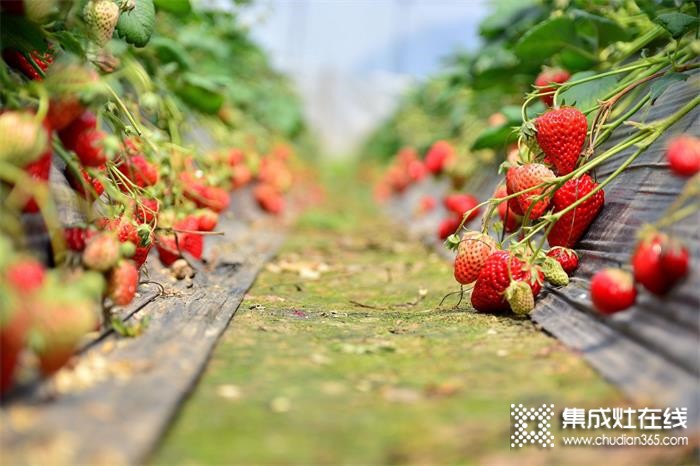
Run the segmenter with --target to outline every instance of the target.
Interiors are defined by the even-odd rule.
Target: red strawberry
[[[218,213],[222,212],[228,208],[230,203],[230,198],[228,192],[221,188],[213,186],[207,186],[204,191],[204,199],[198,207],[206,207]]]
[[[97,120],[95,115],[89,111],[84,111],[79,117],[75,119],[64,129],[58,132],[59,137],[64,146],[65,147],[70,150],[75,146],[75,142],[79,134],[89,130],[94,130],[97,126]]]
[[[21,294],[28,294],[38,290],[44,282],[45,272],[43,264],[35,259],[29,258],[21,259],[9,265],[5,271],[5,279],[12,288]]]
[[[435,209],[437,202],[434,197],[428,195],[424,195],[420,200],[418,210],[421,213],[426,213],[431,211]]]
[[[115,265],[120,256],[120,247],[119,242],[114,234],[109,232],[103,232],[92,237],[87,244],[83,254],[83,261],[86,266],[94,270],[101,271],[107,271]]]
[[[554,179],[554,173],[544,165],[536,163],[530,163],[515,168],[507,173],[506,180],[508,193],[513,194],[533,187]],[[550,188],[542,187],[533,189],[516,197],[518,204],[523,215],[529,211],[529,217],[533,220],[538,218],[546,211],[550,204],[551,200],[550,196],[546,195],[542,200],[536,202],[536,198],[545,193],[549,193]]]
[[[4,308],[2,313],[0,313],[0,395],[4,394],[12,385],[20,354],[24,348],[26,337],[31,321],[30,314],[26,308],[15,302],[14,304]],[[3,304],[8,304],[5,296],[2,296]],[[5,293],[8,291],[0,289],[0,293]]]
[[[47,119],[55,130],[59,131],[63,130],[84,113],[85,109],[78,98],[69,96],[64,96],[59,98],[52,98],[47,115]]]
[[[212,231],[215,229],[218,222],[218,214],[208,209],[203,209],[197,212],[198,228],[201,231]]]
[[[503,201],[498,204],[498,212],[504,226],[506,232],[511,232],[516,230],[522,223],[522,216],[515,211],[515,205],[520,212],[520,209],[516,199],[510,199],[507,201]],[[500,185],[494,193],[493,198],[502,198],[508,196],[507,187],[504,185]]]
[[[199,222],[197,218],[190,215],[181,220],[174,223],[173,228],[176,230],[183,230],[186,232],[176,232],[179,248],[181,251],[186,252],[193,256],[196,259],[201,259],[203,250],[203,236],[197,233],[199,226]]]
[[[117,265],[110,273],[108,279],[107,294],[112,301],[117,305],[124,306],[130,303],[134,297],[138,286],[139,274],[138,269],[132,260],[122,260]]]
[[[540,91],[541,94],[556,90],[556,87],[550,85],[554,83],[559,84],[563,83],[569,80],[571,74],[567,71],[559,68],[545,68],[537,77],[535,81],[535,85],[542,88]],[[554,94],[547,94],[545,95],[540,95],[541,100],[550,108],[553,104]]]
[[[400,193],[404,191],[410,184],[411,180],[408,174],[404,168],[400,166],[396,165],[389,168],[386,174],[386,182],[394,192]]]
[[[245,154],[242,150],[237,148],[234,148],[229,151],[227,161],[230,166],[233,167],[243,163],[245,160]]]
[[[46,151],[35,160],[24,166],[24,171],[34,180],[38,183],[46,183],[49,179],[52,160],[52,149],[49,142],[49,144]],[[34,198],[31,198],[23,208],[23,212],[38,212],[39,208]],[[50,142],[51,134],[52,131],[47,119],[43,122],[43,127],[47,135],[47,140]]]
[[[140,200],[140,205],[137,206],[135,216],[138,223],[150,223],[153,221],[159,210],[159,203],[158,199],[142,197]]]
[[[452,163],[456,156],[453,146],[448,141],[441,140],[434,143],[426,154],[424,162],[428,171],[434,174],[438,174],[442,172],[446,166]]]
[[[252,180],[253,176],[252,172],[248,166],[244,164],[240,164],[235,166],[231,169],[232,173],[231,181],[233,189],[239,188],[247,184]]]
[[[170,235],[158,234],[156,237],[155,245],[158,252],[161,263],[165,266],[169,266],[181,257],[181,255],[178,249],[175,239],[175,235],[171,234]]]
[[[453,216],[451,216],[446,218],[441,221],[438,227],[438,237],[442,240],[446,240],[449,236],[457,231],[461,222],[460,218]]]
[[[146,160],[144,156],[140,155],[132,155],[134,156],[124,157],[118,165],[117,168],[130,180],[137,186],[144,187],[155,185],[159,179],[159,174],[155,165]],[[122,186],[122,189],[126,189],[126,186]]]
[[[689,135],[682,135],[673,139],[669,144],[666,155],[671,169],[674,173],[680,176],[688,177],[692,176],[700,171],[700,139]]]
[[[678,242],[671,239],[666,247],[662,251],[660,261],[660,265],[662,270],[674,284],[685,277],[689,271],[689,253],[686,247]]]
[[[284,162],[277,158],[267,157],[262,160],[259,169],[258,178],[262,183],[271,185],[281,193],[287,191],[291,186],[293,182],[293,178],[291,173]]]
[[[35,50],[30,52],[29,56],[36,66],[33,66],[23,53],[18,50],[8,48],[3,50],[2,57],[10,66],[19,71],[31,80],[43,81],[43,73],[47,70],[49,65],[53,62],[54,57],[52,52],[48,51],[42,54]]]
[[[260,208],[269,213],[274,215],[278,215],[282,213],[284,209],[284,199],[277,189],[270,185],[262,183],[256,186],[253,193],[256,201],[260,207]]]
[[[86,230],[81,227],[65,227],[64,230],[64,235],[67,247],[73,251],[80,252],[85,249],[86,241]]]
[[[408,164],[406,169],[409,177],[412,181],[419,181],[423,179],[427,176],[428,172],[423,162],[419,160],[411,160]]]
[[[569,275],[577,268],[579,260],[577,253],[573,250],[568,248],[556,246],[552,248],[547,252],[547,256],[554,258],[561,265],[563,270]]]
[[[505,295],[512,282],[524,281],[530,286],[533,296],[538,296],[543,278],[540,271],[532,268],[508,251],[502,250],[497,250],[488,257],[481,269],[471,294],[471,302],[475,309],[481,312],[498,312],[510,310],[511,307]],[[537,276],[533,278],[533,270],[536,270]]]
[[[77,177],[72,169],[70,167],[66,172],[66,176],[69,183],[73,189],[83,197],[87,199],[98,198],[104,191],[104,187],[100,180],[96,177],[91,175],[84,167],[80,166],[80,171],[83,181],[82,183]],[[103,173],[106,169],[106,165],[102,165],[96,168]]]
[[[587,120],[584,114],[574,107],[563,107],[556,109],[550,109],[535,120],[536,140],[546,156],[546,160],[553,164],[558,175],[562,176],[572,172],[577,165],[578,159],[584,144],[587,132]]]
[[[443,202],[444,207],[461,219],[465,214],[476,207],[479,203],[478,199],[469,194],[453,194],[444,197]],[[479,213],[479,209],[476,209],[471,212],[465,223],[470,221],[476,217]]]
[[[639,242],[631,259],[635,280],[641,284],[649,291],[657,295],[662,295],[668,292],[678,281],[687,275],[688,269],[688,252],[686,248],[671,239],[663,233],[654,232],[646,236]]]
[[[636,299],[636,291],[631,274],[620,269],[607,268],[596,273],[591,280],[591,298],[596,309],[603,314],[611,314],[628,308],[633,305]]]
[[[104,165],[107,160],[107,157],[102,147],[102,142],[106,135],[102,130],[92,129],[81,132],[77,135],[74,141],[74,145],[70,149],[74,151],[83,165],[90,167],[98,167]]]
[[[454,276],[457,282],[463,284],[467,284],[476,280],[482,267],[488,258],[496,249],[496,243],[494,239],[485,234],[474,231],[469,231],[464,234],[459,244],[454,263]]]
[[[563,215],[553,226],[547,238],[550,246],[561,246],[571,248],[577,243],[597,216],[604,204],[604,193],[601,189],[577,207]],[[589,193],[598,186],[589,175],[585,174],[580,177],[569,180],[556,191],[553,198],[554,212],[559,212]]]

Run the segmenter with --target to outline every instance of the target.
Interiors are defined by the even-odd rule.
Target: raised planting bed
[[[130,306],[116,310],[127,326],[149,319],[141,334],[134,338],[121,338],[113,332],[103,333],[80,352],[73,367],[64,369],[51,380],[17,388],[2,407],[1,442],[3,461],[9,464],[132,464],[142,462],[155,445],[180,405],[194,386],[218,338],[227,326],[262,266],[274,255],[284,236],[286,221],[263,214],[254,203],[250,189],[246,188],[234,192],[231,200],[232,210],[221,217],[218,229],[226,235],[208,238],[203,262],[190,261],[196,275],[178,281],[152,254],[147,263],[149,281],[140,286],[138,296]]]
[[[657,220],[683,189],[688,180],[673,175],[668,169],[665,152],[669,139],[682,132],[700,136],[700,108],[696,107],[646,150],[628,169],[605,188],[605,207],[576,248],[580,255],[580,265],[568,286],[561,288],[546,286],[530,317],[545,330],[582,355],[607,379],[619,387],[634,401],[664,406],[688,408],[690,424],[696,427],[700,424],[698,392],[700,381],[700,360],[698,356],[698,344],[700,340],[700,248],[700,214],[696,213],[667,230],[683,241],[690,251],[692,267],[686,280],[661,299],[643,292],[631,310],[604,318],[592,308],[589,291],[590,279],[595,272],[605,267],[617,267],[628,263],[637,240],[636,233],[642,225]],[[439,199],[450,189],[445,181],[429,179],[411,187],[402,196],[395,196],[387,203],[387,213],[406,226],[410,233],[438,251],[450,261],[455,255],[444,247],[437,236],[437,225],[446,213],[441,206],[424,215],[415,214],[419,200],[426,194]],[[632,116],[631,121],[652,121],[668,116],[698,94],[700,77],[696,72],[688,81],[672,85],[650,108]],[[474,193],[481,200],[491,197],[496,186],[503,178],[495,173],[494,167],[483,176],[476,175],[462,191]],[[634,151],[633,147],[622,151],[599,167],[596,175],[603,179]],[[612,146],[629,135],[631,128],[622,127],[601,149]],[[480,222],[477,218],[465,227],[479,230]]]

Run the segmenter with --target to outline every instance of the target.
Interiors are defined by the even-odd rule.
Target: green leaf
[[[76,34],[70,31],[65,30],[61,30],[51,34],[52,39],[60,43],[63,48],[67,51],[79,56],[84,57],[85,55],[85,51],[81,43]]]
[[[675,83],[685,81],[686,81],[690,75],[676,72],[672,72],[663,76],[658,79],[650,86],[650,90],[649,95],[651,99],[652,103],[665,92],[666,89],[671,85]]]
[[[534,68],[538,67],[546,60],[566,47],[572,45],[578,46],[579,44],[576,33],[575,23],[572,18],[564,16],[548,19],[538,24],[527,32],[516,44],[514,48],[515,54],[525,62],[530,64]]]
[[[582,35],[595,40],[594,41],[596,48],[604,47],[612,43],[619,41],[625,41],[629,39],[630,33],[618,23],[609,18],[595,15],[585,11],[576,9],[570,13],[575,21],[577,32]]]
[[[40,27],[35,24],[30,22],[23,17],[14,15],[0,14],[0,44],[2,44],[2,48],[13,48],[21,51],[28,52],[35,50],[42,53],[46,51],[48,46],[43,32]]]
[[[189,0],[155,0],[155,6],[160,10],[166,11],[172,13],[176,15],[183,16],[191,13],[192,9],[191,5]]]
[[[582,111],[587,111],[597,104],[598,100],[603,98],[616,86],[618,79],[613,75],[578,84],[564,91],[559,94],[557,103],[561,104],[563,102],[567,105],[575,106]],[[597,73],[593,71],[578,72],[571,76],[570,81],[574,81],[593,76]]]
[[[160,36],[151,38],[150,47],[155,50],[161,63],[165,64],[173,62],[179,64],[182,69],[191,69],[191,59],[185,48],[179,43],[173,40]]]
[[[155,12],[153,0],[138,0],[134,9],[130,11],[121,13],[117,25],[116,29],[120,37],[125,39],[127,43],[131,44],[137,47],[144,47],[149,41],[154,29],[155,23]]]
[[[513,129],[514,128],[507,123],[500,126],[488,128],[480,134],[471,146],[471,150],[476,150],[490,148],[502,148],[508,143],[517,140],[517,131]]]
[[[672,12],[660,14],[653,20],[658,24],[665,28],[674,38],[680,37],[698,25],[698,18],[681,12]]]
[[[185,73],[182,77],[182,82],[175,91],[183,101],[192,107],[204,113],[213,114],[217,113],[223,104],[224,97],[217,85],[209,79],[203,76],[192,73]]]

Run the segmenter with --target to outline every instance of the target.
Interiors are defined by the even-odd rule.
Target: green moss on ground
[[[439,464],[608,464],[617,456],[625,464],[666,461],[669,451],[620,449],[612,450],[560,447],[550,451],[509,449],[509,407],[512,402],[533,405],[552,402],[560,409],[565,406],[589,407],[628,406],[615,389],[605,383],[577,356],[524,320],[477,314],[465,305],[459,310],[438,306],[444,294],[455,290],[450,265],[406,238],[373,208],[369,199],[336,181],[339,196],[322,209],[310,211],[301,218],[276,260],[260,275],[216,349],[205,374],[154,458],[152,464],[385,464],[406,463]]]

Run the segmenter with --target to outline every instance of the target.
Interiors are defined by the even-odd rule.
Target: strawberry
[[[156,237],[155,245],[158,252],[161,263],[165,266],[169,266],[179,259],[181,256],[176,243],[174,234],[158,234]]]
[[[21,51],[12,48],[8,48],[3,50],[2,56],[5,61],[13,68],[19,71],[31,80],[39,81],[43,81],[43,72],[45,72],[53,61],[53,53],[49,50],[43,54],[35,50],[29,52],[29,58],[34,62],[34,66]]]
[[[437,206],[437,202],[435,198],[429,195],[424,195],[419,201],[418,211],[423,214],[430,212]]]
[[[0,115],[0,151],[0,161],[11,163],[20,167],[24,167],[38,159],[43,154],[50,149],[47,136],[47,127],[36,121],[33,113],[21,111],[6,111]]]
[[[687,276],[689,269],[689,253],[686,247],[678,242],[673,240],[670,240],[668,245],[662,251],[660,262],[661,269],[674,284]]]
[[[577,243],[597,216],[604,204],[604,193],[601,189],[577,207],[563,215],[553,226],[547,237],[550,246],[560,246],[571,248]],[[555,213],[561,211],[589,193],[598,186],[589,175],[585,174],[577,178],[568,180],[554,193],[553,202]]]
[[[89,0],[85,5],[83,12],[83,18],[89,29],[89,33],[91,37],[98,46],[103,47],[111,40],[113,33],[119,19],[120,9],[118,5],[111,0]]]
[[[461,284],[468,284],[476,280],[482,267],[488,258],[496,249],[496,243],[494,239],[487,235],[476,231],[468,231],[463,235],[458,247],[457,253],[454,263],[454,276],[457,282]]]
[[[553,164],[558,175],[562,176],[572,172],[576,166],[587,135],[587,120],[584,114],[574,107],[562,107],[549,110],[535,120],[536,136],[537,142],[544,153],[547,161]]]
[[[33,316],[33,324],[29,341],[39,360],[39,367],[42,374],[48,376],[56,372],[70,360],[82,338],[96,327],[97,323],[96,313],[89,301],[76,299],[64,291],[65,297],[57,290],[44,297]]]
[[[574,250],[563,247],[557,246],[552,248],[547,252],[547,256],[555,259],[561,265],[563,270],[569,275],[577,268],[579,260],[578,255]]]
[[[212,231],[215,229],[218,222],[218,214],[208,209],[203,209],[197,212],[198,228],[201,231]]]
[[[41,287],[44,282],[45,274],[44,266],[38,260],[31,258],[21,259],[9,265],[5,271],[4,275],[8,285],[14,290],[21,294],[28,294],[36,291]]]
[[[532,289],[529,284],[524,281],[511,281],[509,285],[506,289],[504,295],[513,313],[520,315],[528,315],[534,308],[535,302]]]
[[[451,164],[454,160],[456,156],[453,146],[448,142],[443,140],[439,140],[433,144],[427,153],[424,160],[425,166],[430,173],[434,174],[438,174],[442,172],[446,166]]]
[[[475,209],[479,203],[478,199],[469,194],[453,194],[444,197],[443,202],[444,207],[450,212],[451,212],[461,219],[466,213],[473,209],[474,209],[466,220],[465,223],[470,221],[476,217],[479,213],[479,208]]]
[[[239,164],[231,168],[232,177],[231,175],[231,182],[233,189],[237,189],[246,185],[252,180],[253,176],[252,172],[248,166],[244,164]]]
[[[85,249],[86,241],[86,229],[81,227],[65,227],[64,230],[64,236],[66,243],[67,247],[72,251],[81,252]]]
[[[400,193],[404,191],[410,184],[411,180],[408,174],[404,168],[400,166],[396,165],[389,168],[386,174],[386,182],[394,192]]]
[[[140,200],[140,205],[137,206],[135,215],[137,222],[142,223],[152,223],[159,210],[159,203],[158,199],[142,197]]]
[[[19,304],[6,288],[0,288],[0,301],[5,305],[0,313],[0,395],[4,394],[12,385],[14,378],[14,374],[18,364],[20,355],[24,347],[28,330],[31,322],[31,316],[28,309]]]
[[[700,139],[689,135],[682,135],[673,139],[668,146],[666,154],[671,170],[676,174],[680,176],[688,177],[692,176],[700,171]]]
[[[75,139],[74,144],[71,148],[77,155],[82,165],[90,167],[98,167],[104,165],[107,160],[107,157],[102,147],[102,143],[106,135],[103,131],[95,129],[91,129],[82,132],[77,135]]]
[[[498,204],[498,212],[504,226],[506,232],[511,232],[516,230],[520,225],[522,221],[522,215],[516,213],[514,209],[514,205],[517,205],[517,200],[513,199],[509,199],[508,201],[503,201]],[[508,194],[506,185],[499,185],[493,195],[494,198],[502,198],[507,196]]]
[[[528,284],[531,290],[533,297],[538,295],[541,288],[542,275],[539,270],[532,268],[508,251],[502,250],[496,250],[488,257],[480,271],[471,294],[471,303],[476,310],[482,312],[497,312],[510,310],[511,306],[507,299],[506,293],[512,282],[522,281]]]
[[[242,164],[245,160],[245,154],[242,150],[237,148],[234,148],[229,151],[227,159],[228,164],[232,167]]]
[[[157,184],[159,178],[159,174],[155,165],[146,160],[143,155],[132,155],[134,156],[125,157],[118,162],[117,168],[130,180],[136,185],[143,188]],[[120,183],[122,190],[126,190],[126,186]]]
[[[293,178],[291,173],[284,162],[277,158],[267,157],[261,160],[258,176],[259,181],[272,186],[281,193],[287,191],[291,186],[293,182]]]
[[[107,290],[107,294],[114,304],[124,306],[130,303],[134,297],[138,286],[139,274],[137,266],[131,260],[122,260],[109,273]]]
[[[203,236],[197,233],[199,226],[199,222],[197,217],[191,215],[174,223],[173,228],[176,230],[184,230],[187,232],[176,232],[179,247],[181,251],[186,252],[193,256],[196,259],[201,259],[203,250]]]
[[[552,257],[545,257],[541,267],[545,280],[546,280],[553,285],[558,286],[565,286],[569,284],[569,277],[558,260]]]
[[[596,273],[591,280],[591,298],[594,305],[598,311],[604,314],[611,314],[628,308],[633,305],[636,299],[636,291],[631,274],[620,269],[606,268]]]
[[[442,240],[446,240],[451,234],[455,233],[459,227],[461,223],[461,219],[455,216],[451,216],[446,218],[441,221],[438,227],[438,237]]]
[[[516,183],[518,170],[519,166],[514,165],[509,167],[506,173],[505,179],[506,185],[506,194],[511,195],[517,192],[511,189]],[[519,203],[517,197],[509,200],[507,208],[512,212],[521,217],[524,213],[521,208]]]
[[[210,186],[206,186],[203,192],[203,197],[198,204],[198,206],[208,208],[218,213],[222,212],[228,208],[230,204],[230,198],[228,192],[220,187]]]
[[[569,80],[571,74],[567,71],[559,68],[545,68],[537,77],[535,81],[535,85],[542,88],[539,94],[544,94],[551,91],[555,91],[556,87],[550,84],[560,84]],[[545,95],[540,95],[541,100],[545,103],[546,106],[551,107],[553,104],[554,94],[547,94]]]
[[[84,111],[79,117],[75,119],[66,127],[58,132],[60,140],[67,149],[72,150],[75,145],[77,137],[82,133],[89,130],[93,130],[97,128],[97,120],[95,115],[89,111]]]
[[[643,237],[637,246],[631,260],[635,280],[642,285],[649,291],[657,295],[664,295],[681,279],[688,273],[688,252],[686,248],[662,233],[654,232]]]
[[[78,98],[74,97],[60,97],[51,99],[47,115],[47,119],[56,131],[61,131],[67,127],[86,110]]]
[[[408,163],[406,169],[407,173],[410,179],[415,182],[420,181],[426,177],[428,173],[428,171],[424,163],[420,160],[413,160]]]
[[[120,246],[116,236],[110,232],[104,232],[96,235],[89,240],[83,253],[83,261],[85,265],[91,269],[99,271],[107,271],[115,265],[120,255]]]
[[[24,171],[37,183],[43,183],[46,185],[49,179],[52,160],[52,149],[49,143],[45,152],[39,156],[39,158],[24,166]],[[23,209],[24,212],[39,212],[39,207],[35,199],[32,198],[28,200]],[[44,120],[43,126],[48,140],[50,140],[52,130],[49,125],[48,120]]]
[[[256,201],[260,207],[260,208],[269,213],[274,215],[278,215],[282,213],[284,209],[284,199],[277,189],[270,185],[262,183],[256,186],[253,192]]]
[[[66,176],[69,183],[73,189],[83,197],[87,199],[99,198],[104,191],[104,187],[100,180],[96,177],[91,175],[84,167],[80,166],[79,168],[82,179],[82,183],[78,178],[70,167],[66,172]],[[103,172],[107,169],[105,165],[102,165],[97,167],[98,171]]]
[[[544,165],[536,163],[530,163],[515,168],[512,172],[508,172],[506,177],[507,189],[509,194],[514,194],[552,180],[555,178],[554,173]],[[533,220],[538,218],[546,211],[550,204],[551,200],[549,194],[550,188],[541,187],[529,191],[516,197],[520,210],[525,216],[529,211],[529,217]],[[538,196],[545,194],[542,200],[536,201]]]

